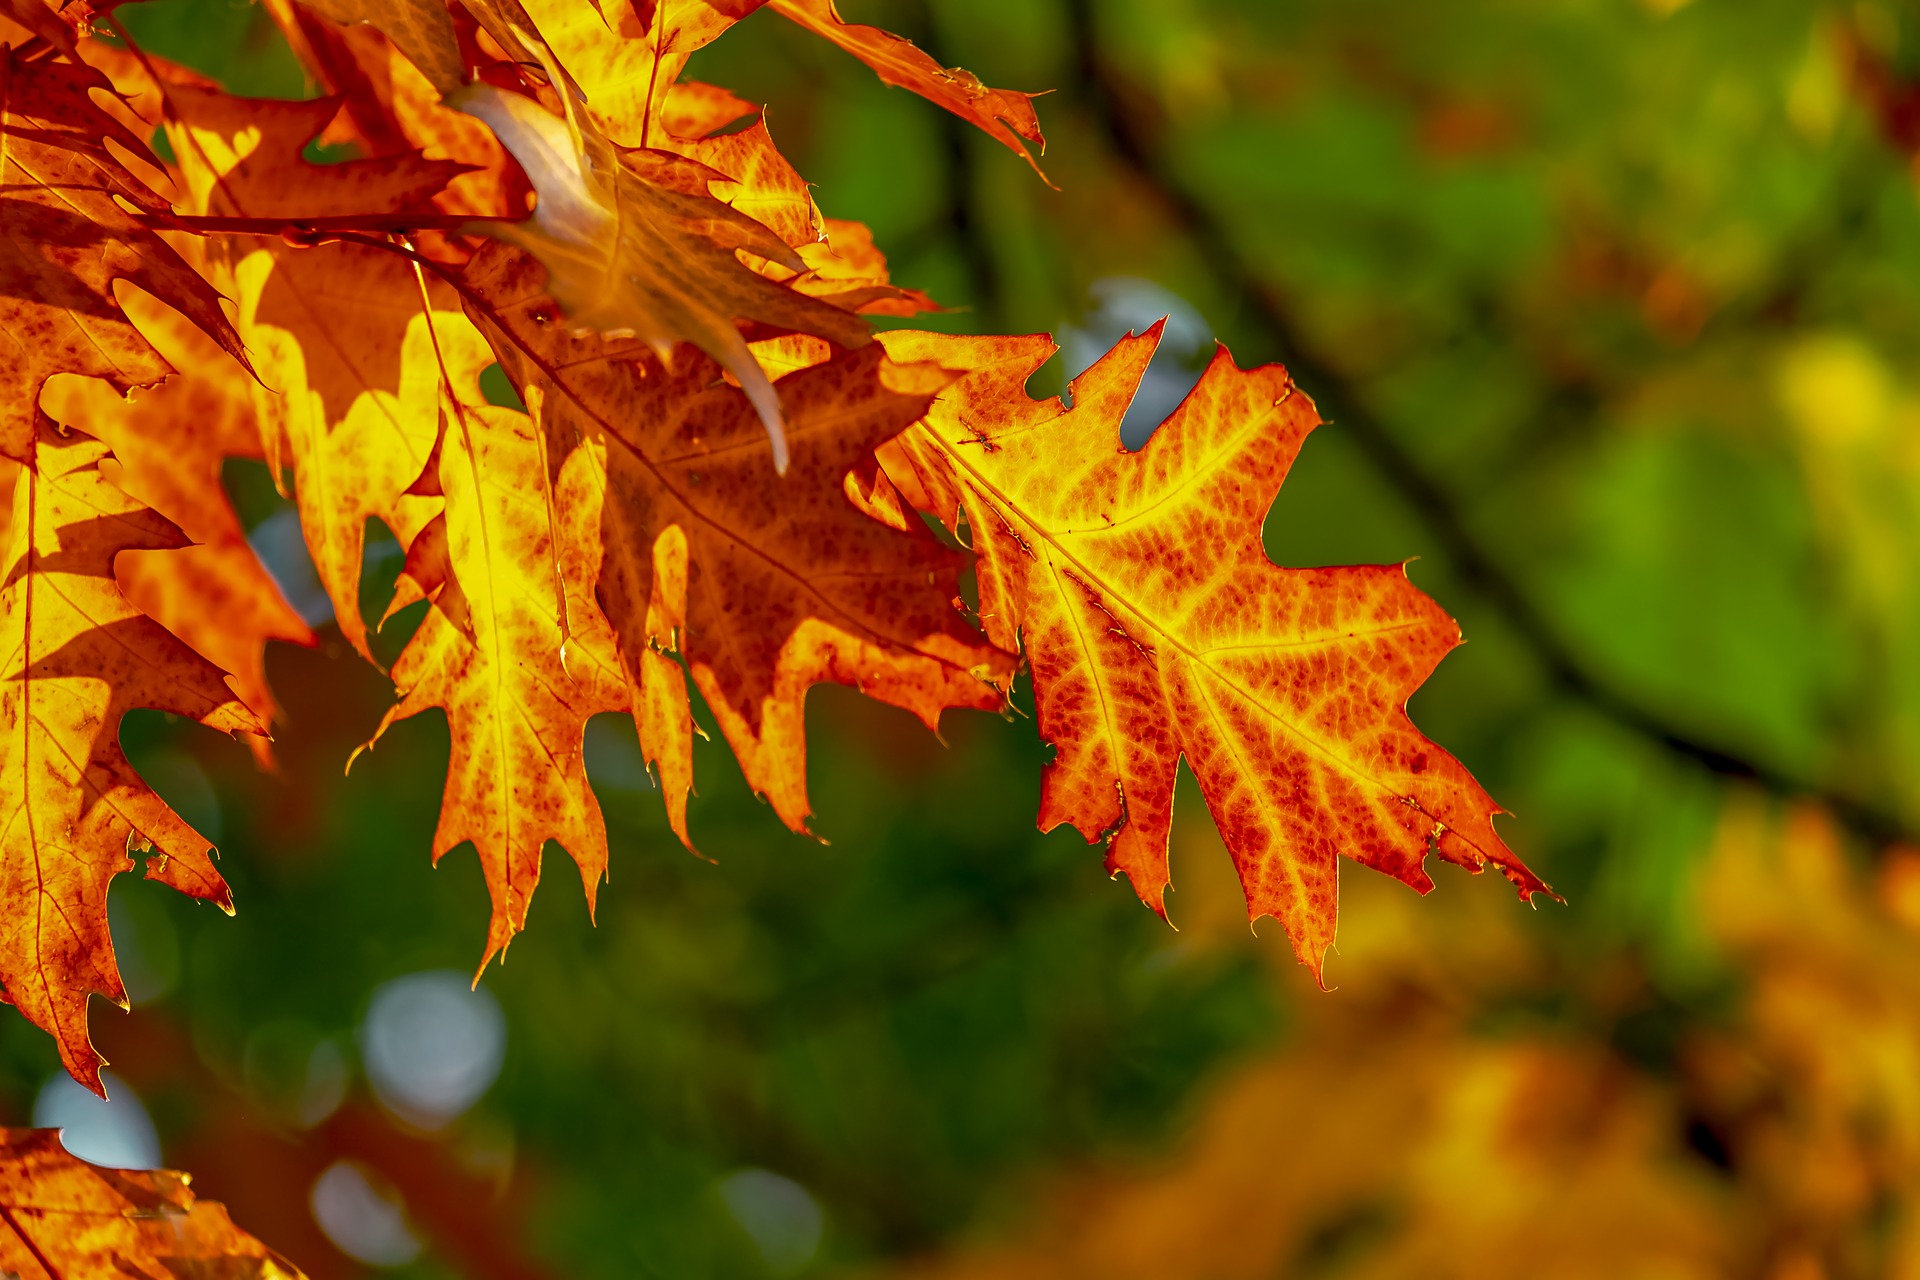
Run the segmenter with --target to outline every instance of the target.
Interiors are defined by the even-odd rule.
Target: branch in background
[[[1552,685],[1561,693],[1671,753],[1719,776],[1747,782],[1779,798],[1813,800],[1827,807],[1841,823],[1878,850],[1897,843],[1920,843],[1920,835],[1897,815],[1840,790],[1821,786],[1693,735],[1585,667],[1517,581],[1472,534],[1457,503],[1397,441],[1382,419],[1370,411],[1354,382],[1314,354],[1282,300],[1237,249],[1225,227],[1161,160],[1138,119],[1128,109],[1125,88],[1101,54],[1090,0],[1067,0],[1072,44],[1090,109],[1116,157],[1157,197],[1195,249],[1224,297],[1254,322],[1302,387],[1360,448],[1367,460],[1426,524],[1463,582],[1499,613],[1536,658]]]
[[[969,125],[948,113],[941,113],[938,124],[948,156],[948,176],[947,231],[956,241],[976,291],[971,303],[975,316],[973,329],[997,333],[1005,307],[996,259],[987,229],[982,224],[973,203],[979,180]]]

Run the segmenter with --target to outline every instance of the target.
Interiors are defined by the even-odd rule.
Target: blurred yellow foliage
[[[1431,904],[1354,877],[1348,888],[1368,897],[1330,970],[1343,989],[1315,994],[1277,962],[1273,970],[1297,1016],[1286,1044],[1224,1080],[1174,1152],[1159,1164],[1058,1173],[1016,1236],[930,1260],[906,1273],[921,1280],[1320,1277],[1763,1277],[1774,1280],[1920,1275],[1920,851],[1893,851],[1872,880],[1853,864],[1826,816],[1810,809],[1781,815],[1741,796],[1730,803],[1695,883],[1695,906],[1731,982],[1725,1017],[1684,1031],[1668,1062],[1635,1061],[1618,1050],[1621,1011],[1646,1000],[1645,978],[1617,973],[1555,973],[1552,948],[1473,891]],[[1230,946],[1245,935],[1217,843],[1190,828],[1175,835],[1186,902],[1175,904],[1185,949]],[[1547,1009],[1556,983],[1575,1007]]]
[[[1908,711],[1920,650],[1920,552],[1920,398],[1882,354],[1856,335],[1829,333],[1798,337],[1779,353],[1773,375],[1773,392],[1800,458],[1802,476],[1835,589],[1833,594],[1859,622],[1858,641],[1889,664],[1887,696],[1879,697],[1876,756],[1903,777],[1920,765],[1920,724]]]

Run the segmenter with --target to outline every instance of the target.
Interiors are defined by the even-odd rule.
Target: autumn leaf
[[[570,103],[568,119],[557,118],[532,99],[477,83],[459,94],[454,104],[486,121],[524,168],[539,197],[535,212],[526,223],[490,224],[489,233],[534,255],[546,269],[545,292],[560,304],[571,327],[616,336],[637,336],[665,360],[678,340],[691,341],[735,376],[754,405],[772,445],[775,471],[785,472],[787,452],[780,399],[748,349],[735,320],[814,334],[850,348],[871,340],[866,325],[855,315],[764,278],[739,260],[738,249],[801,272],[806,264],[774,231],[709,195],[709,182],[729,177],[664,151],[616,151]]]
[[[679,79],[690,57],[765,3],[759,0],[612,0],[596,5],[567,0],[532,0],[525,8],[537,31],[583,96],[586,114],[596,131],[618,148],[662,148],[667,135],[662,127],[677,114],[671,101],[678,93]]]
[[[296,225],[312,219],[390,219],[403,222],[406,214],[431,212],[430,199],[463,171],[458,162],[410,153],[316,165],[303,152],[340,110],[338,100],[296,101],[242,98],[192,84],[170,84],[164,88],[175,147],[197,212]]]
[[[377,28],[362,24],[344,27],[319,18],[291,0],[266,0],[268,8],[315,79],[341,99],[341,110],[321,135],[322,141],[352,146],[368,157],[405,156],[416,152],[431,160],[451,160],[465,167],[430,198],[435,208],[449,214],[517,218],[531,209],[532,192],[521,169],[481,121],[442,105],[437,89]]]
[[[888,84],[907,89],[973,124],[1023,158],[1045,180],[1036,159],[1045,144],[1030,94],[990,88],[963,68],[945,68],[907,40],[875,27],[844,22],[832,0],[768,0],[768,8],[826,39],[865,62]]]
[[[965,69],[943,67],[907,40],[876,27],[846,23],[830,0],[619,0],[592,3],[564,0],[473,0],[465,6],[512,57],[529,51],[526,39],[538,35],[581,92],[586,113],[598,133],[622,149],[664,147],[674,112],[671,102],[689,58],[764,5],[867,63],[888,84],[908,89],[982,129],[1040,171],[1035,157],[1045,146],[1031,94],[990,88]],[[452,96],[472,77],[445,6],[437,0],[402,0],[386,5],[364,0],[307,0],[309,7],[341,24],[369,24],[382,31],[440,95]]]
[[[824,237],[819,244],[797,247],[809,270],[791,282],[793,287],[822,297],[835,305],[865,315],[885,315],[899,318],[942,309],[928,294],[891,284],[887,261],[875,244],[870,229],[861,223],[828,217],[824,222]]]
[[[302,0],[309,8],[343,25],[374,24],[441,96],[455,93],[467,80],[469,69],[462,57],[451,14],[443,0]]]
[[[122,493],[102,476],[105,447],[78,435],[65,439],[43,422],[33,464],[16,482],[4,584],[0,589],[0,651],[9,654],[0,691],[0,813],[0,983],[24,1015],[54,1036],[73,1077],[99,1092],[99,1060],[87,1034],[87,1000],[92,992],[126,1005],[105,917],[108,882],[134,865],[128,851],[146,848],[145,877],[231,910],[228,888],[208,858],[209,842],[173,812],[135,773],[118,746],[118,725],[127,711],[143,707],[173,712],[232,735],[265,732],[258,719],[233,697],[217,669],[132,606],[114,579],[115,558],[125,551],[177,548],[186,541],[175,526]]]
[[[534,0],[527,7],[543,36],[584,92],[590,113],[611,140],[628,148],[666,146],[659,127],[666,113],[667,96],[693,53],[711,43],[736,22],[765,6],[868,63],[886,83],[907,89],[971,122],[1038,168],[1033,153],[1045,147],[1031,95],[989,88],[965,69],[943,67],[905,39],[875,27],[845,23],[829,0],[658,0],[650,5],[618,0],[595,6],[560,0]]]
[[[586,722],[595,712],[631,709],[611,630],[590,595],[590,579],[557,557],[545,454],[528,415],[486,405],[477,378],[494,357],[470,324],[443,327],[430,321],[445,372],[443,399],[446,427],[436,473],[446,512],[416,538],[407,558],[410,581],[435,603],[391,672],[401,699],[379,728],[438,706],[446,711],[452,752],[433,854],[435,860],[468,839],[477,851],[494,906],[482,969],[523,927],[547,839],[556,840],[573,856],[581,871],[590,906],[608,864],[604,825],[581,756]]]
[[[266,456],[277,471],[291,470],[304,534],[343,635],[363,654],[370,654],[358,600],[366,520],[381,519],[404,545],[439,511],[439,501],[407,494],[425,467],[437,436],[441,374],[413,266],[396,253],[356,242],[296,247],[276,238],[260,237],[222,244],[217,274],[238,301],[239,323],[265,384],[254,395]],[[168,91],[175,119],[168,127],[196,208],[211,214],[270,220],[296,216],[386,214],[416,208],[443,185],[458,166],[410,155],[315,166],[299,151],[335,112],[331,104],[257,101],[177,86]],[[435,303],[450,328],[466,324],[449,292],[440,290]]]
[[[1192,394],[1138,454],[1123,450],[1118,428],[1158,341],[1159,328],[1125,340],[1072,384],[1073,408],[1027,398],[1024,382],[1055,350],[1048,338],[956,338],[905,332],[883,336],[888,355],[899,361],[935,361],[962,375],[917,428],[880,454],[888,477],[909,502],[952,525],[963,515],[979,559],[979,613],[990,637],[1004,648],[1023,647],[1032,668],[1040,732],[1059,752],[1044,774],[1040,827],[1074,826],[1088,841],[1108,840],[1108,868],[1127,873],[1142,899],[1164,915],[1169,824],[1177,763],[1189,762],[1239,871],[1251,918],[1278,917],[1300,958],[1317,976],[1336,929],[1338,858],[1348,857],[1426,891],[1432,884],[1422,864],[1430,853],[1475,870],[1493,862],[1528,896],[1547,891],[1493,831],[1494,803],[1457,761],[1419,734],[1405,715],[1406,700],[1461,638],[1456,624],[1409,581],[1401,565],[1290,569],[1271,564],[1260,543],[1261,522],[1306,434],[1320,421],[1312,403],[1277,365],[1242,372],[1222,348]]]
[[[189,1276],[228,1280],[300,1280],[301,1272],[253,1237],[235,1227],[221,1203],[195,1199],[186,1174],[98,1168],[76,1159],[62,1148],[59,1131],[51,1129],[0,1129],[0,1271],[23,1280],[57,1280],[86,1277],[138,1277],[144,1280],[186,1280]]]
[[[758,274],[841,309],[864,315],[907,316],[938,308],[925,294],[891,285],[885,261],[866,227],[856,222],[823,218],[812,198],[810,187],[776,148],[763,118],[729,133],[678,136],[668,129],[659,146],[713,170],[706,189],[716,199],[773,231],[786,243],[803,266],[799,271],[789,264],[757,257],[745,260]]]
[[[669,139],[704,139],[749,116],[759,114],[759,108],[723,87],[695,81],[679,80],[670,86],[657,120]]]
[[[0,40],[16,46],[37,38],[70,57],[77,52],[78,33],[76,26],[83,16],[90,16],[88,7],[77,3],[59,12],[41,0],[6,0],[0,7]]]
[[[674,827],[685,837],[684,799],[691,782],[690,729],[684,678],[666,653],[680,654],[754,787],[796,831],[806,827],[803,703],[809,686],[831,679],[911,711],[931,727],[944,707],[995,707],[1001,698],[984,677],[1005,677],[1012,661],[972,632],[952,607],[962,561],[922,531],[902,535],[861,514],[844,498],[843,479],[874,447],[913,422],[950,375],[930,365],[891,362],[876,348],[833,351],[825,362],[781,379],[794,448],[793,469],[783,481],[767,465],[750,403],[709,362],[682,348],[671,371],[635,345],[573,335],[548,319],[538,264],[523,254],[490,247],[468,266],[469,306],[540,426],[560,477],[555,494],[570,562],[582,566],[618,637],[621,658],[635,690],[644,750],[658,764]]]
[[[123,396],[102,380],[59,376],[49,382],[41,401],[52,420],[84,429],[112,450],[111,476],[117,487],[179,526],[194,545],[175,550],[129,551],[116,560],[116,574],[134,605],[232,676],[234,689],[264,723],[276,719],[277,709],[265,673],[264,648],[269,639],[310,646],[317,641],[255,554],[222,485],[224,460],[262,457],[254,406],[256,380],[178,313],[136,290],[123,299],[128,316],[165,359],[183,372],[154,389]],[[249,742],[264,751],[268,740],[256,737]]]
[[[922,309],[919,297],[868,281],[854,291],[821,283],[816,267],[793,247],[823,239],[811,197],[757,124],[744,138],[674,139],[662,126],[685,58],[758,6],[761,0],[665,0],[642,13],[630,7],[535,3],[527,17],[552,47],[502,13],[478,13],[484,25],[537,56],[565,114],[558,118],[533,98],[477,81],[448,96],[449,104],[486,122],[524,169],[539,197],[532,219],[477,227],[534,254],[549,270],[548,290],[577,329],[642,338],[665,360],[675,341],[689,341],[719,361],[743,386],[766,427],[778,471],[784,472],[787,456],[779,397],[748,352],[736,324],[748,321],[822,336],[842,346],[859,346],[870,338],[864,326],[815,295],[843,296],[857,308],[900,314]],[[726,168],[678,163],[672,157],[710,151]],[[320,38],[305,40],[311,60],[323,60]],[[343,19],[368,16],[350,4],[332,15]],[[444,91],[445,77],[428,76]],[[417,26],[403,14],[395,24]]]
[[[154,384],[174,371],[128,319],[113,295],[116,280],[134,284],[179,310],[224,349],[244,361],[238,336],[220,309],[218,294],[155,231],[172,221],[171,209],[115,156],[113,147],[136,159],[151,156],[142,140],[91,99],[90,93],[112,94],[109,80],[89,67],[51,60],[25,61],[16,50],[0,51],[0,183],[7,196],[0,210],[0,328],[11,340],[12,355],[0,380],[0,453],[23,462],[34,456],[36,405],[43,382],[58,372],[104,378],[120,391]]]

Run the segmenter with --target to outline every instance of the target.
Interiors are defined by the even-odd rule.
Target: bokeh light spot
[[[484,1094],[498,1076],[505,1053],[506,1023],[496,1000],[483,988],[471,988],[467,977],[451,969],[414,973],[387,983],[376,991],[360,1030],[361,1049],[367,1076],[381,1102],[401,1117],[424,1128],[439,1128],[465,1112]]]
[[[719,1190],[732,1216],[753,1242],[770,1270],[779,1275],[793,1274],[812,1260],[820,1245],[824,1222],[822,1210],[812,1195],[796,1181],[765,1169],[748,1167],[723,1178]]]
[[[1063,327],[1059,338],[1069,381],[1093,365],[1127,334],[1143,332],[1164,317],[1167,322],[1163,336],[1121,425],[1122,442],[1130,451],[1139,449],[1193,388],[1212,356],[1214,337],[1201,313],[1179,295],[1151,281],[1133,277],[1107,277],[1094,282],[1089,291],[1093,305],[1077,324]]]
[[[32,1114],[35,1127],[62,1129],[62,1145],[75,1157],[106,1168],[151,1169],[162,1167],[160,1144],[154,1124],[138,1096],[124,1081],[105,1071],[101,1077],[111,1100],[103,1101],[63,1072],[48,1078],[35,1099]]]
[[[419,1257],[424,1246],[406,1222],[403,1204],[395,1192],[376,1182],[360,1165],[341,1159],[328,1166],[314,1182],[309,1198],[313,1218],[334,1245],[354,1259],[376,1267],[401,1267]]]

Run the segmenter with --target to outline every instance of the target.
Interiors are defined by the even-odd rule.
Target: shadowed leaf
[[[136,160],[149,155],[143,142],[93,101],[89,93],[111,94],[108,79],[89,67],[50,61],[24,62],[17,51],[0,50],[0,328],[9,338],[9,357],[0,376],[0,453],[24,462],[34,453],[36,403],[43,382],[58,372],[102,377],[120,391],[157,382],[174,371],[126,317],[114,297],[113,283],[121,279],[137,285],[176,308],[229,353],[241,357],[240,340],[221,311],[217,293],[147,223],[166,224],[171,210],[118,160],[109,143]]]
[[[232,1223],[221,1203],[195,1199],[187,1175],[168,1171],[143,1172],[92,1167],[63,1150],[57,1130],[47,1129],[0,1129],[0,1270],[24,1280],[79,1280],[86,1277],[140,1277],[219,1280],[302,1280],[300,1271]]]
[[[876,348],[835,352],[825,362],[781,379],[794,442],[794,470],[782,481],[767,462],[750,404],[710,363],[682,348],[670,372],[635,345],[572,335],[540,321],[540,268],[524,255],[497,248],[477,256],[470,269],[475,314],[543,431],[560,477],[556,492],[565,562],[584,572],[612,622],[640,713],[643,749],[660,766],[670,814],[684,839],[684,798],[691,783],[690,722],[681,670],[666,654],[681,653],[754,788],[797,831],[807,822],[803,713],[806,689],[823,679],[844,683],[913,712],[931,727],[945,706],[995,707],[1000,695],[982,676],[1006,677],[1012,661],[972,633],[949,603],[957,594],[961,560],[919,529],[903,536],[862,515],[844,497],[843,479],[874,447],[911,423],[950,376],[932,366],[894,364]]]

